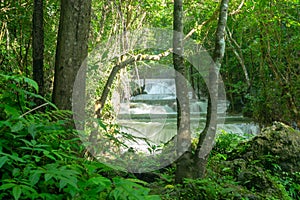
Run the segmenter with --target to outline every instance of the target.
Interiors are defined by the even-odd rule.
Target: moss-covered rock
[[[231,176],[241,186],[245,188],[243,191],[242,197],[247,199],[293,199],[292,191],[297,198],[300,193],[300,188],[290,191],[292,185],[300,187],[300,183],[294,175],[300,173],[300,132],[280,122],[276,122],[270,127],[263,129],[261,133],[250,140],[239,144],[236,149],[227,154],[227,157],[226,161],[221,162],[217,159],[211,167],[216,173],[224,176]]]
[[[265,169],[273,170],[274,168],[279,166],[282,170],[291,173],[300,171],[300,132],[284,124],[279,122],[275,122],[273,126],[263,129],[261,134],[258,135],[251,140],[246,142],[241,145],[234,151],[229,155],[229,160],[234,160],[238,158],[246,160],[248,162],[261,162]]]

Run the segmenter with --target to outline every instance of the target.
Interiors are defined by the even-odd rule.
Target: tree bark
[[[91,0],[61,0],[61,9],[60,18],[56,51],[55,72],[53,94],[52,99],[59,109],[68,110],[72,110],[72,100],[73,86],[78,71],[86,58],[88,54],[88,41],[91,12]],[[84,102],[85,94],[85,82],[83,78],[81,88],[75,93],[83,99],[79,102]]]
[[[209,92],[209,99],[208,104],[206,125],[203,131],[200,135],[199,140],[195,154],[194,163],[195,161],[195,178],[203,178],[206,173],[206,168],[209,154],[212,149],[214,142],[217,128],[218,114],[217,116],[218,96],[218,92],[219,72],[221,65],[222,60],[224,56],[225,48],[225,30],[227,21],[228,9],[228,4],[229,0],[221,0],[220,11],[218,25],[216,33],[215,47],[213,55],[213,62],[210,67],[209,74],[209,86],[208,84]]]
[[[43,9],[43,0],[34,0],[33,16],[32,21],[33,25],[32,26],[33,33],[32,38],[32,48],[33,48],[32,52],[33,60],[33,78],[37,83],[39,87],[39,94],[43,95],[44,93],[44,78],[43,74],[44,72],[43,68],[44,62],[43,64],[44,54],[44,38]],[[35,102],[39,104],[42,103],[37,100]]]
[[[175,179],[176,183],[182,183],[184,178],[192,178],[192,173],[191,167],[193,166],[192,162],[191,145],[190,118],[189,102],[186,78],[186,69],[184,65],[183,52],[183,46],[182,42],[183,38],[183,26],[182,22],[183,12],[182,0],[174,0],[174,6],[173,37],[173,61],[174,67],[176,71],[175,82],[176,87],[177,107],[177,136],[176,153],[179,158],[176,162],[176,166]]]

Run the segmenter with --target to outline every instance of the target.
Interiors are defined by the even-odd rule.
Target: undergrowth
[[[37,84],[32,80],[22,76],[8,75],[1,74],[0,89],[0,168],[0,199],[113,199],[161,199],[156,195],[149,195],[150,190],[147,186],[147,183],[137,179],[129,174],[116,171],[96,161],[86,159],[83,155],[84,149],[78,136],[76,131],[69,127],[70,123],[69,117],[70,113],[66,111],[57,110],[53,104],[37,94],[38,90]],[[48,106],[47,111],[39,112],[33,100],[37,98],[42,99]]]
[[[175,167],[168,168],[152,186],[154,194],[160,193],[162,198],[167,200],[176,199],[203,199],[207,200],[224,199],[235,199],[242,200],[259,199],[276,200],[282,199],[287,200],[300,199],[300,185],[299,172],[290,173],[281,169],[277,162],[276,156],[266,155],[256,160],[246,161],[240,158],[232,159],[230,157],[233,151],[245,152],[250,151],[248,142],[251,138],[230,133],[223,131],[216,140],[216,143],[211,153],[209,160],[206,177],[203,179],[185,179],[184,184],[175,184],[175,179],[174,175]]]
[[[206,178],[202,179],[187,179],[180,185],[174,183],[175,166],[173,165],[152,174],[159,178],[150,183],[140,180],[131,174],[115,170],[92,159],[87,159],[84,148],[76,131],[70,127],[70,112],[58,110],[53,104],[37,94],[38,90],[37,84],[30,79],[21,76],[7,75],[2,74],[0,84],[0,199],[116,199],[193,199],[204,199],[208,200],[221,199],[300,199],[300,172],[285,172],[277,162],[278,157],[267,154],[252,160],[246,160],[238,156],[241,152],[246,154],[251,150],[249,144],[245,141],[248,137],[239,136],[234,134],[223,132],[218,137],[214,148],[210,155]],[[44,111],[40,112],[33,100],[39,98],[48,106]]]

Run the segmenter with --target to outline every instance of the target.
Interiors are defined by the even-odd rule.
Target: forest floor
[[[224,134],[219,137],[213,150],[209,161],[209,165],[206,178],[199,180],[187,180],[181,185],[174,185],[172,179],[172,170],[168,169],[160,179],[151,184],[153,188],[153,192],[161,195],[163,199],[300,199],[300,132],[282,123],[275,122],[273,126],[268,127],[262,130],[260,134],[247,140],[233,134]]]

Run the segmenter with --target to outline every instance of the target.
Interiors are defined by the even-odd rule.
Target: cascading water
[[[177,125],[176,117],[177,115],[176,108],[176,103],[175,84],[174,80],[145,80],[145,93],[130,97],[130,102],[124,102],[120,104],[120,111],[117,116],[119,125],[123,126],[122,131],[127,132],[138,137],[147,138],[151,144],[159,145],[159,144],[167,142],[176,135],[177,131],[176,129]],[[260,131],[257,125],[240,115],[227,115],[225,118],[225,124],[219,124],[217,133],[219,133],[223,130],[229,133],[242,135],[245,134],[256,134]],[[207,99],[200,100],[194,99],[190,99],[191,129],[193,135],[197,135],[197,133],[201,132],[205,125],[207,108]],[[136,149],[147,152],[148,144],[144,141],[140,140],[137,145],[130,142],[129,145]],[[229,103],[226,101],[220,101],[218,104],[218,113],[225,113]]]

